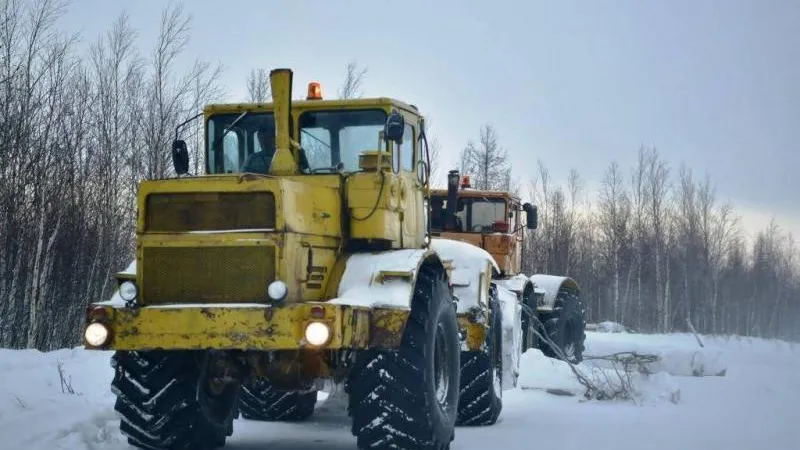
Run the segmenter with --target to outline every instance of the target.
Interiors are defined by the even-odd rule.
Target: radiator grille
[[[148,304],[175,303],[215,303],[264,302],[267,285],[275,279],[275,248],[262,246],[221,247],[152,247],[143,249],[143,281],[142,291],[143,301]]]

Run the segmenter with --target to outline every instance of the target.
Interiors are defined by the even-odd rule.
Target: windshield
[[[492,232],[494,222],[507,222],[505,200],[501,198],[459,198],[456,214],[456,225],[458,231],[467,232]],[[446,223],[445,219],[446,215],[447,201],[446,197],[431,197],[432,229],[443,230]]]
[[[337,111],[304,112],[299,118],[300,134],[300,143],[306,154],[309,166],[312,171],[332,168],[341,163],[345,172],[354,172],[359,170],[359,155],[364,151],[382,149],[379,140],[379,132],[383,130],[386,119],[386,113],[381,110],[341,110]]]
[[[271,157],[274,152],[274,142],[275,134],[273,113],[235,113],[215,115],[208,119],[206,141],[208,146],[207,163],[207,169],[209,173],[231,173],[244,172],[267,173]],[[226,127],[230,127],[229,131],[225,133]]]

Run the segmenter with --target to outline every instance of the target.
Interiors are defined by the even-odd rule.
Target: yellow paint
[[[327,349],[394,348],[398,346],[409,311],[383,308],[371,312],[366,308],[306,302],[276,308],[254,305],[224,306],[180,306],[146,307],[138,309],[115,309],[109,306],[104,307],[113,340],[105,349],[123,350],[170,349],[187,349],[250,350],[261,351],[323,348]],[[324,322],[331,327],[331,338],[325,346],[314,347],[304,341],[305,326],[312,321]],[[311,310],[315,307],[324,309],[323,319],[313,318]]]
[[[473,322],[467,315],[460,315],[458,317],[458,322],[460,327],[466,334],[466,343],[469,350],[474,351],[481,350],[486,340],[488,329],[486,325]]]
[[[418,138],[423,120],[416,108],[392,98],[292,101],[292,71],[281,69],[270,72],[273,103],[253,104],[214,104],[204,107],[205,121],[217,114],[274,112],[276,152],[268,175],[233,173],[142,181],[139,190],[137,226],[137,282],[140,294],[137,309],[108,310],[114,339],[113,349],[173,348],[302,349],[302,327],[309,319],[310,304],[335,298],[348,255],[345,250],[355,239],[382,248],[422,248],[424,244],[423,199],[429,187],[418,175],[423,153]],[[365,148],[360,172],[345,174],[302,174],[299,167],[300,155],[298,143],[300,115],[308,111],[377,109],[390,113],[395,110],[403,115],[409,128],[402,144],[375,142],[376,148]],[[398,347],[408,311],[354,308],[324,304],[325,316],[335,330],[329,348],[363,348],[374,342]],[[266,287],[274,280],[284,281],[288,288],[287,305],[281,308],[237,307],[244,303],[266,303]],[[410,278],[387,269],[380,277]],[[180,306],[206,303],[215,306]]]

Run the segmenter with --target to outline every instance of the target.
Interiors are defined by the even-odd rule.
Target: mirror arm
[[[195,115],[176,126],[175,131],[175,140],[178,140],[179,133],[180,129],[187,125],[190,122],[200,117],[205,113],[202,112]]]

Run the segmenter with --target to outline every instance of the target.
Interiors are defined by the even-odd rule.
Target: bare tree
[[[598,218],[599,226],[603,240],[602,247],[604,257],[610,266],[612,281],[611,315],[615,320],[625,323],[626,319],[625,312],[626,305],[622,304],[621,294],[622,272],[622,258],[628,242],[630,230],[631,206],[621,170],[616,162],[612,162],[606,172],[599,195],[599,205]]]
[[[481,127],[478,143],[470,140],[461,153],[461,173],[470,174],[474,177],[474,187],[481,189],[509,190],[511,183],[511,169],[506,150],[500,147],[496,132],[491,125],[485,125]]]
[[[175,8],[167,11],[153,64],[147,66],[135,49],[134,34],[124,14],[113,24],[109,32],[91,45],[87,55],[77,54],[74,37],[59,32],[56,22],[64,10],[63,3],[52,0],[36,0],[32,2],[8,1],[0,9],[0,112],[0,151],[4,156],[0,173],[0,346],[48,349],[75,345],[87,302],[104,298],[111,293],[111,274],[133,258],[137,182],[147,175],[163,175],[162,154],[169,154],[163,143],[170,139],[175,123],[216,91],[213,68],[199,62],[186,74],[175,74],[173,62],[185,43],[185,22]]]
[[[248,102],[257,103],[264,103],[270,101],[271,95],[268,72],[262,68],[258,68],[250,70],[247,81]]]
[[[342,99],[348,99],[359,98],[363,95],[362,86],[364,78],[367,72],[367,68],[360,69],[354,60],[347,65],[345,78],[338,92],[339,98]]]

